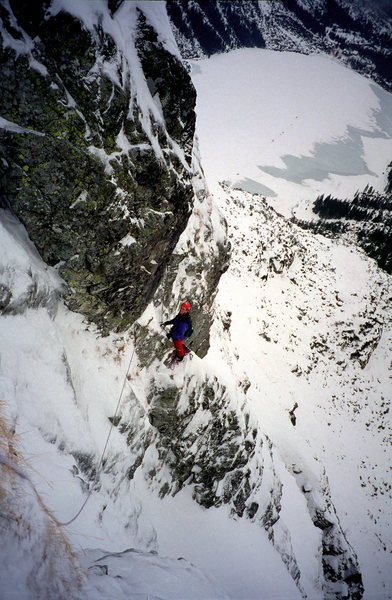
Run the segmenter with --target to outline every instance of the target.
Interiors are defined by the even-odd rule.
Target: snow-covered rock
[[[56,0],[48,5],[29,6],[6,2],[0,6],[2,78],[0,137],[2,154],[2,208],[11,208],[24,224],[44,260],[56,268],[68,285],[66,297],[69,308],[84,314],[104,331],[123,330],[139,317],[152,297],[190,215],[194,194],[192,183],[195,91],[186,69],[180,60],[163,3],[156,3],[153,11],[147,2],[126,2],[112,14],[105,2],[63,2]]]
[[[352,185],[356,176],[343,173],[334,179],[327,163],[323,177],[309,169],[309,179],[287,186],[282,174],[263,171],[257,185],[276,184],[277,195],[270,197],[237,183],[251,180],[259,162],[259,149],[265,147],[264,164],[281,168],[286,143],[268,144],[269,136],[282,132],[282,119],[292,124],[291,95],[278,93],[280,112],[274,106],[264,130],[255,126],[256,107],[243,90],[234,95],[235,84],[260,51],[238,52],[191,65],[198,95],[196,128],[200,147],[193,140],[182,171],[194,206],[138,319],[128,328],[102,337],[97,327],[63,304],[63,281],[36,251],[24,227],[6,207],[0,213],[0,388],[8,424],[4,439],[15,436],[29,469],[9,468],[15,462],[9,442],[2,444],[2,509],[7,543],[2,546],[1,575],[9,590],[18,589],[20,598],[59,597],[72,565],[80,572],[81,591],[74,587],[69,591],[86,599],[195,598],[229,598],[239,600],[277,598],[330,600],[391,596],[390,446],[391,324],[391,277],[354,245],[305,231],[290,221],[292,212],[306,213],[315,188]],[[292,156],[299,158],[304,148],[310,157],[321,137],[331,135],[332,127],[316,116],[328,107],[334,135],[344,136],[354,119],[366,151],[362,157],[375,182],[381,185],[386,158],[379,158],[391,140],[386,127],[390,95],[377,95],[370,83],[326,58],[294,56],[269,52],[258,56],[266,72],[288,73],[289,64],[301,65],[303,79],[326,87],[322,63],[340,86],[342,113],[322,96],[312,113],[312,92],[302,116],[305,138],[294,128],[289,140]],[[158,43],[179,60],[162,3],[109,3],[72,3],[72,23],[101,44],[110,30],[115,37],[126,29],[125,12],[134,17],[141,9],[144,40],[132,71],[127,60],[116,72],[96,54],[98,72],[114,78],[131,74],[150,91],[135,99],[159,119],[164,107],[153,80],[145,82],[139,69],[150,46]],[[173,349],[159,323],[176,313],[179,300],[190,299],[195,329],[194,352],[172,371],[166,368]],[[45,66],[32,53],[32,25],[24,19],[25,36],[14,21],[8,24],[8,53],[20,54],[44,78]],[[67,546],[46,544],[51,522],[65,530],[76,556],[67,554]],[[0,123],[7,135],[36,136],[37,130],[27,134],[4,118]],[[35,525],[6,520],[16,505]],[[217,97],[206,76],[212,73],[223,77],[214,84],[231,92]],[[135,234],[127,229],[118,241],[123,249],[133,249]],[[123,155],[129,152],[126,130],[117,137]],[[57,1],[46,16],[49,23],[65,5]],[[279,91],[279,77],[270,79],[266,95]],[[150,146],[161,139],[146,120]],[[158,245],[145,258],[156,268]],[[73,210],[87,202],[87,196],[80,190]],[[238,107],[238,121],[230,120],[233,98]],[[69,96],[66,110],[78,114]],[[37,498],[42,498],[52,516],[47,515]],[[361,93],[349,95],[353,82]],[[260,110],[261,96],[252,95]],[[33,574],[37,562],[43,570]]]

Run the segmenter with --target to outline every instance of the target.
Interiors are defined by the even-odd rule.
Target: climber
[[[191,317],[189,313],[191,306],[189,302],[182,302],[179,313],[172,319],[161,323],[161,326],[172,325],[170,332],[166,336],[172,340],[177,353],[176,358],[178,362],[182,361],[185,355],[189,353],[190,349],[183,345],[184,339],[191,336],[193,332],[192,321]]]

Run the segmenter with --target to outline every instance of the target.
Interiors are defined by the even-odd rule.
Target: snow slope
[[[20,442],[20,450],[30,466],[29,476],[43,499],[59,521],[66,522],[76,515],[86,497],[88,485],[76,464],[76,458],[85,462],[87,471],[95,466],[104,446],[126,371],[133,353],[132,339],[128,336],[100,338],[94,328],[84,323],[82,317],[68,311],[61,304],[49,314],[46,305],[46,298],[51,297],[59,283],[54,272],[37,257],[32,263],[35,251],[18,222],[6,212],[2,211],[2,246],[5,250],[2,282],[13,290],[13,300],[20,307],[28,291],[52,278],[53,284],[42,295],[40,306],[1,317],[1,387],[8,417]],[[65,529],[88,575],[83,591],[85,598],[129,598],[137,600],[145,594],[152,598],[256,598],[261,588],[266,598],[284,597],[299,598],[298,591],[262,529],[253,530],[250,523],[233,521],[226,510],[206,511],[192,501],[190,491],[184,491],[173,499],[160,500],[146,483],[146,472],[158,463],[153,444],[145,457],[143,470],[130,482],[127,474],[133,454],[124,437],[114,427],[105,460],[111,465],[110,474],[101,474],[99,486],[95,487],[81,515]],[[130,384],[126,386],[121,411],[138,428],[146,427],[146,395],[151,372],[141,373],[136,356],[129,371]],[[191,365],[195,377],[204,378],[206,369],[196,357]],[[27,577],[20,597],[34,598],[34,591]],[[169,379],[166,366],[154,364],[160,382]],[[184,374],[174,373],[178,385],[182,386]],[[11,594],[13,578],[7,584]],[[23,279],[24,286],[14,283]]]
[[[309,524],[308,511],[324,497],[327,489],[348,542],[357,554],[368,598],[388,598],[392,585],[390,574],[392,538],[390,523],[391,491],[390,487],[391,427],[389,411],[391,383],[391,339],[390,278],[380,273],[374,264],[354,250],[329,241],[308,236],[292,227],[257,197],[227,189],[221,197],[229,223],[234,249],[231,265],[220,284],[216,304],[220,320],[216,320],[209,360],[220,366],[221,376],[229,378],[228,372],[234,375],[239,386],[245,379],[252,383],[247,393],[247,406],[271,441],[282,465],[280,473],[283,483],[282,521],[288,526],[306,590],[312,598],[317,596],[316,567],[321,539]],[[360,343],[376,344],[365,367],[352,358],[356,348],[356,340],[366,328],[369,336]],[[280,260],[283,267],[278,273],[269,269],[271,259],[278,267]],[[224,324],[230,312],[231,326],[226,334]]]

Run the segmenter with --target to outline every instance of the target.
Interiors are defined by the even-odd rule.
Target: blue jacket
[[[170,332],[170,336],[171,336],[173,340],[183,340],[188,337],[193,333],[192,322],[190,315],[187,313],[183,315],[179,314],[172,320],[166,322],[165,324],[172,324],[173,326]]]

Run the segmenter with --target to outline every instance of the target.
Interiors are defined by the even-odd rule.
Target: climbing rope
[[[162,321],[164,317],[163,318],[164,308],[164,296],[165,290],[169,275],[168,268],[168,267],[167,263],[163,271],[162,278],[162,284],[161,282],[162,290],[162,297],[160,309],[161,317],[160,315],[160,320]]]
[[[57,525],[62,527],[69,525],[76,520],[83,510],[92,494],[93,489],[98,480],[99,475],[102,468],[103,460],[114,425],[116,420],[117,414],[121,401],[132,362],[134,357],[136,345],[136,332],[134,338],[134,346],[133,350],[127,369],[124,379],[121,391],[118,399],[117,404],[114,415],[111,420],[111,424],[101,456],[94,480],[91,486],[87,496],[82,505],[78,511],[73,518],[66,522],[60,522],[56,520]]]
[[[94,480],[91,485],[90,489],[86,498],[77,513],[67,522],[60,522],[50,513],[50,515],[57,525],[61,527],[68,526],[76,520],[83,510],[92,494],[93,489],[98,479],[103,463],[104,456],[106,452],[109,440],[112,432],[127,380],[132,362],[134,357],[136,346],[136,332],[134,338],[134,348],[129,362],[117,403],[114,415],[112,418],[110,427],[100,459]],[[32,488],[37,499],[43,510],[47,512],[47,509],[42,500],[29,476],[14,462],[0,452],[0,464],[2,464],[6,467],[13,470],[18,476],[27,481]],[[0,513],[0,517],[7,518],[7,515]]]

